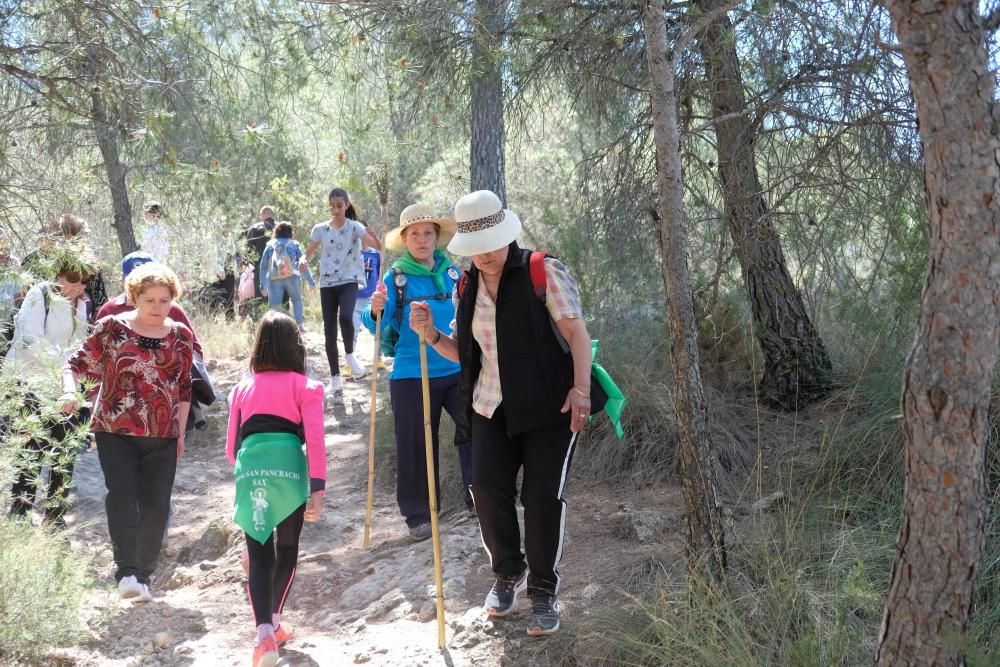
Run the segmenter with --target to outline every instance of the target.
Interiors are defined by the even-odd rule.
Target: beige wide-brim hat
[[[414,204],[407,207],[400,213],[400,225],[386,233],[383,243],[388,250],[401,253],[405,250],[402,237],[402,233],[408,226],[428,222],[436,224],[439,229],[437,244],[439,248],[446,247],[456,232],[455,220],[451,218],[443,218],[437,215],[430,206],[422,204]]]
[[[457,227],[457,233],[448,245],[448,250],[455,255],[469,256],[491,252],[503,248],[516,239],[522,230],[521,222],[515,214],[505,209],[497,195],[487,189],[467,194],[455,204],[455,215]]]

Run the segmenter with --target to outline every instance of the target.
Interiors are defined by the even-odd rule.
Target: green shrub
[[[81,610],[85,601],[93,592],[94,582],[90,573],[89,561],[85,555],[72,551],[65,532],[35,527],[23,520],[6,519],[0,522],[0,658],[16,664],[25,661],[36,661],[52,648],[77,644],[86,638],[87,629]]]

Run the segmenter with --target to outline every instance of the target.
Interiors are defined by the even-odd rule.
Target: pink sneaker
[[[283,622],[275,631],[275,637],[276,641],[279,646],[283,644],[292,638],[295,630],[289,625]]]
[[[274,637],[268,637],[255,647],[253,655],[253,667],[274,667],[279,659],[278,647]]]

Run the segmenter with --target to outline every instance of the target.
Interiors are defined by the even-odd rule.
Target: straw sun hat
[[[384,244],[387,249],[396,252],[401,252],[405,249],[403,244],[402,233],[408,226],[428,222],[436,224],[439,230],[437,247],[445,247],[455,234],[455,219],[439,217],[430,206],[422,204],[414,204],[407,207],[401,212],[399,226],[389,231],[384,238]]]
[[[504,247],[517,238],[522,228],[519,218],[512,212],[503,208],[501,201],[492,191],[480,190],[469,194],[461,198],[455,205],[455,215],[457,226],[457,233],[448,245],[448,250],[458,256],[469,256],[491,252]]]

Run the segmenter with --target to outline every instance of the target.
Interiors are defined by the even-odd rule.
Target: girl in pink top
[[[257,629],[253,666],[274,665],[278,658],[278,646],[292,636],[291,627],[281,625],[281,613],[295,575],[299,538],[304,521],[316,522],[322,512],[326,473],[323,414],[324,386],[305,377],[305,347],[294,320],[283,313],[271,310],[262,317],[256,329],[250,364],[253,375],[235,386],[229,396],[230,412],[226,446],[227,459],[235,465],[236,497],[234,519],[245,531],[249,592]],[[303,458],[302,440],[307,448]]]

